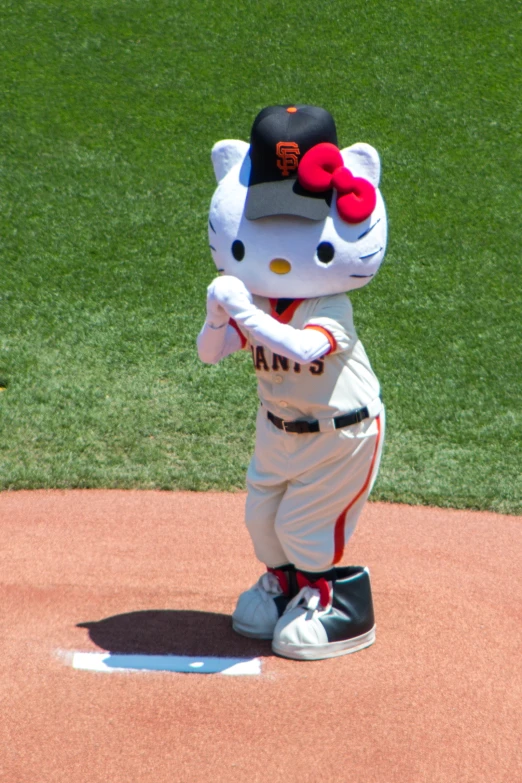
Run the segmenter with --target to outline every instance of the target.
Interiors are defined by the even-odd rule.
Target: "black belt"
[[[308,421],[302,420],[290,421],[286,421],[276,416],[267,410],[267,417],[277,428],[286,432],[299,434],[320,432],[320,422],[317,420]],[[333,418],[335,429],[343,428],[360,422],[368,418],[370,414],[367,407],[363,407],[346,414]]]

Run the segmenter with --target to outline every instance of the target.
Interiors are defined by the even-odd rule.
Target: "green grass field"
[[[521,452],[521,257],[520,248],[521,104],[520,75],[522,43],[521,6],[516,0],[396,0],[246,2],[169,0],[0,0],[0,488],[124,487],[206,489],[242,488],[253,440],[256,391],[249,356],[234,356],[215,368],[201,365],[194,344],[204,316],[205,288],[215,274],[206,239],[207,209],[215,185],[209,155],[213,142],[228,137],[247,139],[256,111],[271,103],[306,102],[326,106],[336,118],[341,146],[365,140],[380,150],[383,166],[382,191],[388,206],[390,238],[386,262],[373,284],[353,295],[357,328],[382,384],[388,415],[387,445],[374,499],[522,513]]]

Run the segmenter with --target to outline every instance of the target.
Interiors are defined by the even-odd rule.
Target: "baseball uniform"
[[[360,513],[377,475],[384,437],[384,411],[379,396],[380,388],[354,327],[350,300],[344,293],[320,298],[290,301],[281,314],[276,311],[277,301],[254,296],[253,305],[279,323],[297,330],[316,330],[325,336],[326,352],[306,365],[287,357],[284,344],[279,352],[272,350],[240,323],[231,321],[238,336],[229,334],[230,347],[250,350],[258,382],[258,392],[261,404],[257,419],[255,451],[247,475],[246,521],[258,559],[271,568],[290,562],[305,572],[321,572],[342,561],[345,543],[353,533]],[[319,432],[294,434],[280,429],[268,418],[268,414],[286,422],[302,421],[319,421]],[[334,418],[364,408],[368,409],[368,418],[351,426],[335,429]]]

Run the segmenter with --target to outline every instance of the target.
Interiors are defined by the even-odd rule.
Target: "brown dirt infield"
[[[255,581],[261,572],[242,522],[244,494],[113,491],[42,491],[0,493],[0,601],[2,669],[0,684],[0,783],[178,783],[236,781],[407,783],[515,783],[522,780],[521,723],[522,685],[522,517],[369,503],[364,511],[355,536],[347,550],[348,562],[370,566],[377,620],[377,644],[356,654],[319,662],[291,662],[271,655],[269,643],[245,640],[231,632],[229,618],[238,592]],[[99,673],[72,669],[64,654],[75,650],[262,657],[260,676],[132,672]]]

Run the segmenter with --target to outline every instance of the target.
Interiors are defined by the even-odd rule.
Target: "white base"
[[[147,671],[210,674],[235,675],[259,675],[261,671],[261,663],[259,659],[224,658],[205,656],[147,655],[127,654],[73,652],[71,662],[74,669],[102,672],[133,671]]]

